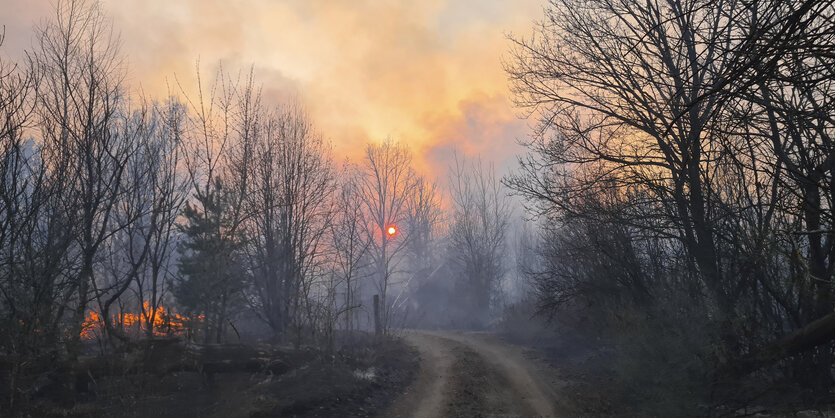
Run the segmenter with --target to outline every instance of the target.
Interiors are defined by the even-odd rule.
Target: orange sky
[[[527,133],[527,122],[519,119],[509,100],[507,82],[500,60],[508,51],[507,33],[527,35],[541,14],[542,0],[424,1],[364,0],[349,1],[257,0],[110,0],[103,3],[121,34],[123,52],[128,58],[130,85],[162,98],[175,75],[188,87],[192,82],[198,57],[204,74],[211,73],[218,62],[235,71],[255,65],[256,76],[268,98],[296,97],[307,107],[315,123],[334,146],[338,162],[344,156],[356,156],[366,142],[391,137],[409,144],[416,155],[416,166],[422,171],[444,177],[453,147],[468,155],[482,155],[484,160],[495,162],[503,173],[515,164],[514,155],[522,151],[515,142]],[[13,54],[31,44],[31,26],[51,13],[51,0],[0,0],[0,25],[6,25],[7,39],[6,54]]]

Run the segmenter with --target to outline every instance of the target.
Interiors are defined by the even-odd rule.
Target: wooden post
[[[373,297],[374,322],[375,330],[375,335],[378,339],[382,334],[382,325],[380,319],[379,295],[375,294]]]

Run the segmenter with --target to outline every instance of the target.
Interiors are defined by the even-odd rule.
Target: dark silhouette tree
[[[244,284],[242,280],[244,276],[240,262],[240,236],[236,233],[235,220],[232,211],[231,195],[217,177],[212,188],[199,198],[200,210],[187,203],[183,211],[186,223],[180,227],[183,235],[179,250],[180,254],[178,266],[179,274],[175,282],[174,293],[178,301],[193,320],[199,318],[202,327],[203,339],[207,342],[222,342],[230,311],[241,303],[240,296]]]

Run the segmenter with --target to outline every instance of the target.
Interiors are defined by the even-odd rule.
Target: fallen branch
[[[835,311],[769,344],[762,349],[749,354],[728,364],[726,372],[735,376],[743,376],[790,356],[801,353],[831,341],[835,338]]]

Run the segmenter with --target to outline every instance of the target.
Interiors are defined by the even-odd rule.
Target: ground
[[[158,359],[150,356],[154,360],[150,367],[121,368],[122,372],[96,376],[92,373],[83,390],[69,390],[60,380],[32,398],[27,409],[18,413],[22,416],[45,417],[159,417],[364,417],[379,416],[405,389],[417,373],[419,356],[416,351],[401,341],[389,341],[384,343],[360,345],[331,355],[312,348],[298,350],[275,348],[287,366],[256,369],[243,371],[208,372],[208,365],[204,365],[197,370],[168,367],[178,355],[172,347]],[[228,358],[212,364],[215,368],[229,362]]]
[[[405,340],[420,351],[421,358],[420,373],[415,381],[384,415],[388,417],[478,417],[482,416],[531,417],[571,416],[570,411],[560,404],[556,392],[562,385],[557,372],[533,351],[504,342],[491,334],[417,331],[405,332]]]
[[[412,330],[401,332],[402,338],[379,344],[368,342],[330,355],[312,348],[297,350],[276,347],[232,346],[205,346],[200,357],[205,362],[197,368],[183,368],[182,344],[178,343],[153,350],[141,360],[141,366],[123,367],[119,373],[97,371],[90,374],[83,390],[68,400],[66,388],[43,389],[23,416],[128,417],[166,416],[189,417],[440,417],[537,417],[606,415],[606,403],[588,396],[601,391],[578,385],[577,377],[555,369],[540,352],[507,342],[493,334]],[[239,371],[233,367],[252,367],[251,362],[232,360],[237,352],[245,359],[272,353],[268,368],[257,364],[252,370]]]

